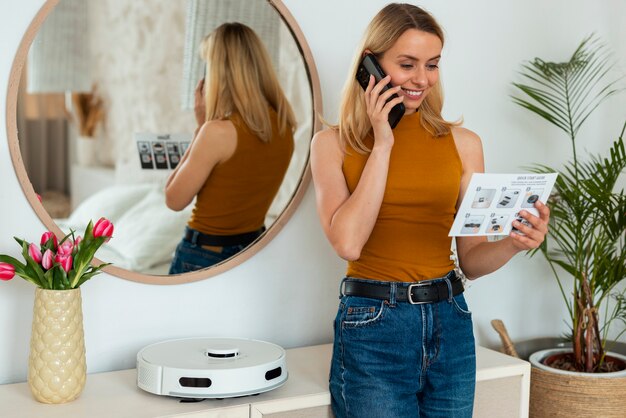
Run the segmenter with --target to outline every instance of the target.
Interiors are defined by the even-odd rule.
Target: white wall
[[[331,341],[331,320],[336,308],[337,285],[344,268],[325,241],[315,214],[314,197],[311,188],[290,222],[270,245],[244,264],[211,280],[179,286],[146,286],[102,274],[82,287],[88,370],[94,372],[133,367],[136,350],[149,343],[165,339],[186,336],[235,336],[261,338],[290,347]],[[432,11],[446,30],[448,41],[441,66],[448,99],[445,111],[447,118],[465,117],[465,125],[483,138],[488,171],[509,172],[534,162],[560,165],[569,155],[568,144],[560,132],[514,106],[507,96],[513,92],[509,85],[522,61],[536,56],[565,60],[582,38],[595,30],[614,47],[623,69],[626,64],[625,24],[626,4],[617,0],[593,4],[580,0],[530,0],[513,2],[448,0],[444,2],[430,0],[419,3]],[[484,345],[497,345],[497,336],[488,323],[492,318],[503,318],[514,339],[555,335],[564,330],[562,303],[548,269],[540,257],[529,259],[520,255],[499,271],[476,282],[466,293],[474,313],[477,340]],[[340,92],[354,48],[367,22],[387,1],[284,0],[304,31],[314,55],[321,78],[325,117],[334,121]],[[0,284],[0,383],[25,380],[34,289],[21,279]],[[11,237],[15,235],[37,241],[43,227],[24,197],[13,170],[4,130],[0,130],[0,252],[18,256],[18,249]],[[0,3],[0,97],[6,97],[8,75],[18,43],[42,0],[23,0],[18,4]],[[582,147],[597,152],[606,150],[622,123],[626,101],[623,95],[604,105],[581,133]],[[5,126],[5,101],[0,99],[0,125]]]

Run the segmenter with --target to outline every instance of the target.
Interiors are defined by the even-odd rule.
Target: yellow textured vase
[[[86,379],[86,367],[83,326],[81,293],[79,288],[70,290],[49,290],[37,288],[35,296],[29,360],[28,383],[35,399],[41,402],[58,404],[71,401],[77,398],[83,390]]]

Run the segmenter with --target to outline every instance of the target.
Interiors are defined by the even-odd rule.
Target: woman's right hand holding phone
[[[365,100],[367,113],[371,122],[375,141],[374,148],[381,146],[388,147],[389,149],[393,146],[394,140],[392,129],[388,121],[389,117],[389,113],[394,106],[402,102],[404,97],[401,95],[387,102],[390,97],[400,91],[401,87],[397,86],[391,88],[381,94],[382,89],[392,80],[390,76],[383,77],[380,82],[376,83],[372,74],[367,88],[365,91]]]

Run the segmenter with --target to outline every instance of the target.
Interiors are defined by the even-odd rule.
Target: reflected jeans
[[[223,246],[221,252],[212,251],[196,244],[193,244],[183,239],[178,245],[168,274],[180,274],[188,272],[195,271],[210,267],[223,261],[233,256],[248,246],[246,245]]]
[[[375,418],[389,417],[468,418],[472,417],[475,382],[475,347],[471,316],[462,293],[441,302],[415,305],[394,300],[396,287],[392,286],[389,301],[353,296],[342,296],[335,322],[335,336],[330,376],[331,405],[336,417]],[[408,286],[410,283],[397,283],[397,286]]]

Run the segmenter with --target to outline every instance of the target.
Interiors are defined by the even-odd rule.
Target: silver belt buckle
[[[340,291],[340,296],[342,297],[346,296],[345,291],[345,287],[346,281],[345,279],[341,281],[340,286],[339,293]]]
[[[414,301],[412,297],[412,289],[415,287],[429,286],[432,284],[430,283],[413,283],[415,284],[410,284],[407,289],[407,299],[409,303],[414,305],[423,304],[430,303],[426,301]]]

